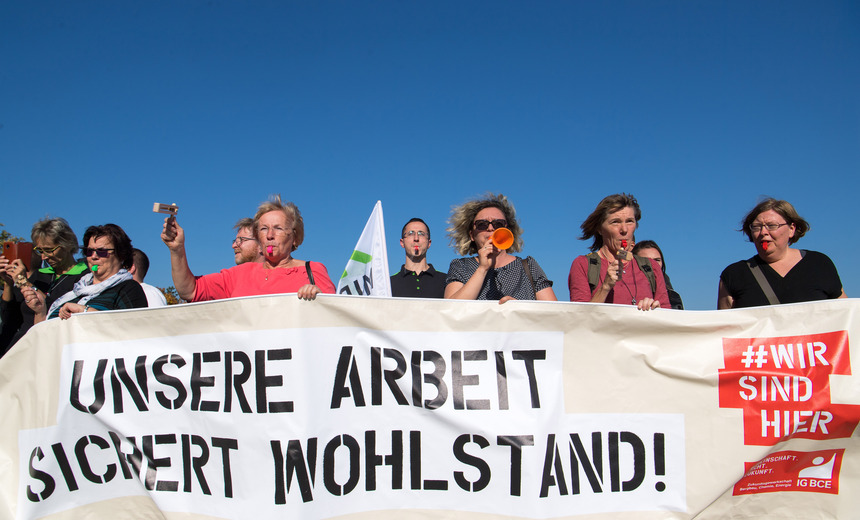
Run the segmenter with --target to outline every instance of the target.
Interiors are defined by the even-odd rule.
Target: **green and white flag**
[[[391,297],[391,292],[387,256],[382,208],[381,201],[377,202],[339,281],[337,289],[338,294],[383,296]]]

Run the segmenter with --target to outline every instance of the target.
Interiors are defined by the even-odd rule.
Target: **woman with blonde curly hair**
[[[193,302],[235,297],[296,292],[300,299],[312,300],[320,293],[335,293],[335,288],[328,275],[325,266],[321,263],[298,260],[291,255],[302,242],[304,237],[304,223],[298,208],[291,202],[283,203],[279,195],[260,205],[254,218],[253,228],[264,257],[263,262],[247,262],[219,272],[197,277],[193,275],[188,265],[184,243],[184,231],[176,222],[175,217],[166,217],[161,238],[170,250],[172,273],[175,287],[180,297]]]
[[[456,259],[451,262],[446,282],[445,299],[499,300],[500,304],[512,299],[543,300],[557,300],[552,288],[552,284],[533,257],[520,258],[510,254],[521,251],[523,243],[521,236],[522,231],[517,222],[514,208],[504,195],[491,193],[481,198],[467,202],[453,210],[447,231],[452,245],[459,254],[477,256]],[[507,228],[513,234],[513,244],[505,250],[497,248],[491,239],[493,232],[500,228]]]

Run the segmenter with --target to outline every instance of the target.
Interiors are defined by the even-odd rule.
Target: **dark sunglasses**
[[[90,257],[94,253],[100,258],[107,258],[111,252],[115,251],[115,249],[99,248],[84,248],[83,251],[85,257]]]
[[[491,221],[489,220],[475,220],[473,223],[474,228],[478,231],[487,231],[490,225],[492,225],[493,229],[498,229],[507,227],[507,222],[503,219],[496,219]]]

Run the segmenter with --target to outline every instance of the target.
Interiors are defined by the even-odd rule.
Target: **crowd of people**
[[[88,227],[81,247],[70,225],[62,218],[47,218],[34,224],[31,233],[34,254],[29,262],[0,255],[0,277],[4,283],[0,311],[0,353],[4,354],[34,325],[53,318],[67,319],[78,313],[160,306],[167,305],[163,293],[143,281],[149,267],[148,257],[134,246],[122,228],[112,223]],[[552,284],[535,258],[515,256],[523,250],[522,231],[513,205],[504,195],[488,194],[453,208],[447,231],[452,246],[462,258],[453,259],[446,273],[435,269],[426,259],[431,243],[430,227],[420,218],[411,218],[402,228],[399,242],[406,255],[400,271],[391,276],[392,295],[398,297],[492,300],[502,303],[512,300],[557,300]],[[161,236],[170,253],[171,274],[178,296],[192,302],[256,295],[294,293],[302,300],[314,300],[319,293],[336,293],[324,264],[296,259],[293,255],[304,239],[304,222],[297,206],[276,196],[260,205],[253,218],[240,219],[233,245],[235,266],[201,276],[193,274],[187,262],[184,231],[173,216],[166,217]],[[789,303],[846,297],[834,263],[824,254],[792,247],[810,228],[787,200],[765,199],[744,216],[741,230],[756,249],[755,256],[728,266],[720,275],[717,308],[722,309]],[[660,308],[684,309],[681,297],[671,286],[661,248],[652,240],[636,241],[635,232],[643,212],[634,196],[622,193],[604,197],[582,223],[580,240],[591,240],[590,252],[573,259],[568,278],[570,301],[633,305],[644,311]],[[80,248],[84,258],[74,259]]]

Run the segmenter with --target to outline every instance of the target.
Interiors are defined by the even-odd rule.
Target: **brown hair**
[[[128,270],[133,264],[133,249],[131,240],[121,227],[115,224],[109,223],[101,226],[91,226],[86,229],[84,236],[84,247],[89,247],[89,241],[95,238],[106,237],[112,242],[115,254],[121,263],[121,267]]]
[[[750,227],[753,222],[761,213],[772,210],[782,216],[788,224],[795,224],[795,233],[789,240],[789,244],[795,244],[810,228],[808,222],[800,216],[795,209],[789,202],[772,198],[768,198],[758,203],[744,218],[740,231],[744,233],[750,242],[755,242]]]
[[[589,249],[592,251],[598,251],[603,245],[603,239],[600,233],[601,227],[610,215],[626,207],[630,207],[634,209],[634,214],[637,225],[641,217],[641,210],[637,200],[633,195],[621,193],[607,196],[603,198],[597,206],[581,225],[583,233],[579,238],[581,240],[586,240],[593,237],[593,242]]]

